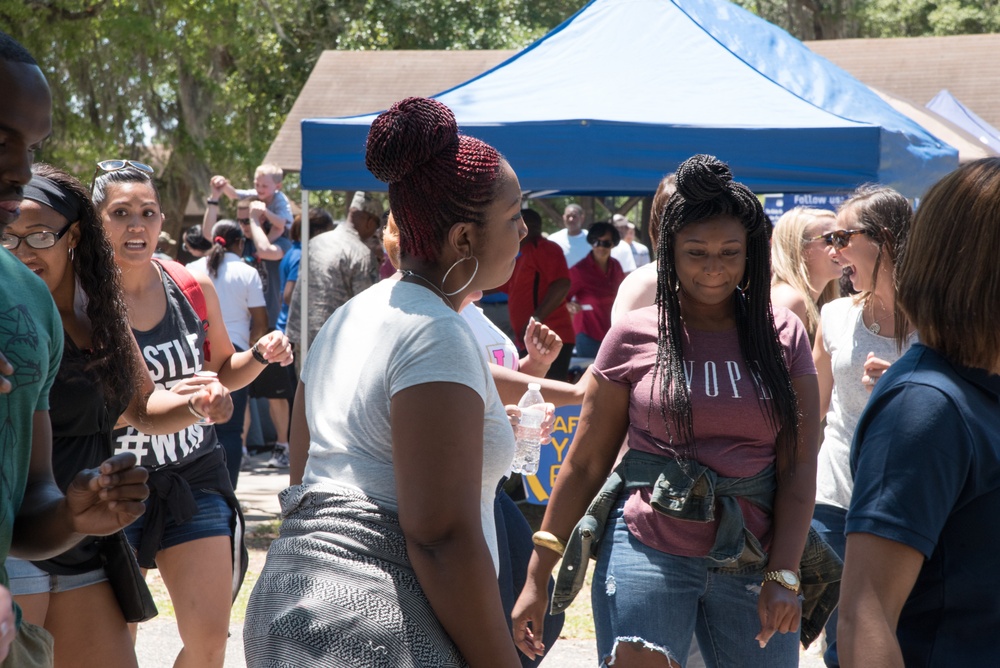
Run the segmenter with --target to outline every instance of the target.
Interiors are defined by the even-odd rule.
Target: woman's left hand
[[[874,352],[869,352],[863,366],[864,372],[861,380],[864,387],[869,393],[873,390],[876,383],[890,366],[890,362],[876,357]]]
[[[546,325],[531,317],[525,332],[524,339],[528,357],[533,361],[541,365],[550,366],[558,356],[563,346],[561,338]]]
[[[541,434],[540,443],[544,445],[550,442],[555,419],[554,411],[556,407],[551,403],[544,403],[545,416],[541,425]],[[505,405],[506,413],[513,429],[516,431],[519,421],[521,413],[521,409],[516,405]]]
[[[798,594],[776,582],[770,581],[762,584],[758,602],[758,612],[761,623],[761,630],[755,638],[763,649],[775,632],[782,633],[798,632],[801,615],[801,603]]]
[[[276,363],[282,366],[289,366],[294,360],[291,344],[286,335],[280,331],[274,330],[263,336],[256,342],[257,349],[269,363]]]

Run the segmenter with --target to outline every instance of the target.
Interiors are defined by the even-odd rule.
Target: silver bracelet
[[[187,405],[189,412],[200,420],[204,420],[207,419],[207,416],[202,414],[194,407],[193,400],[193,396],[187,400]]]

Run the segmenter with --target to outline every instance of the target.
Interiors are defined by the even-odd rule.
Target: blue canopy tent
[[[958,152],[894,110],[867,87],[778,28],[724,0],[594,0],[546,36],[494,68],[435,97],[453,109],[462,131],[495,145],[510,161],[524,190],[535,194],[650,195],[664,174],[695,153],[710,153],[729,163],[736,178],[758,192],[824,192],[849,190],[864,182],[882,182],[914,198],[958,165]],[[303,220],[307,219],[308,190],[385,190],[364,165],[365,139],[375,114],[302,121]],[[305,303],[309,254],[304,252],[300,279]],[[303,226],[303,251],[308,247],[308,225]]]
[[[957,165],[957,152],[887,105],[854,77],[813,53],[784,31],[724,0],[595,0],[543,38],[495,68],[436,97],[454,110],[462,131],[492,143],[507,156],[526,191],[597,195],[649,195],[662,176],[692,154],[709,152],[729,163],[736,177],[758,192],[805,192],[846,190],[866,181],[890,184],[909,196],[916,196]],[[374,115],[332,119],[309,119],[302,121],[302,184],[305,189],[385,190],[364,167],[364,141]]]
[[[942,89],[934,98],[925,105],[930,110],[946,118],[975,136],[984,144],[995,152],[1000,152],[1000,130],[998,130],[974,113],[946,89]]]

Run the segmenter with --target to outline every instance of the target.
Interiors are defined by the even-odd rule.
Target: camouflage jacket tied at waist
[[[756,537],[746,528],[737,497],[745,499],[767,511],[772,512],[776,482],[774,465],[749,478],[726,478],[705,466],[689,460],[682,463],[671,457],[630,450],[615,469],[569,537],[557,577],[551,605],[552,614],[564,613],[583,585],[588,556],[596,559],[608,517],[622,493],[639,488],[652,488],[650,504],[653,509],[668,516],[689,521],[712,522],[718,517],[720,522],[715,542],[707,557],[720,572],[741,573],[764,572],[768,557]],[[801,641],[807,647],[818,635],[838,602],[842,561],[814,530],[810,529],[800,565],[802,605]]]

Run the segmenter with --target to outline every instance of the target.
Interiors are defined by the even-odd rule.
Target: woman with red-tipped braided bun
[[[319,332],[303,369],[292,419],[292,439],[308,439],[308,457],[302,483],[281,493],[283,524],[248,604],[244,635],[247,666],[297,665],[408,666],[481,666],[517,668],[521,665],[503,614],[497,579],[498,558],[493,513],[496,484],[511,466],[514,442],[511,426],[474,335],[457,312],[470,292],[497,287],[509,280],[525,229],[520,212],[520,187],[513,170],[493,147],[459,133],[452,111],[433,99],[411,98],[396,103],[373,122],[368,136],[366,165],[377,178],[388,183],[390,208],[399,230],[401,279],[376,284],[338,309]]]

